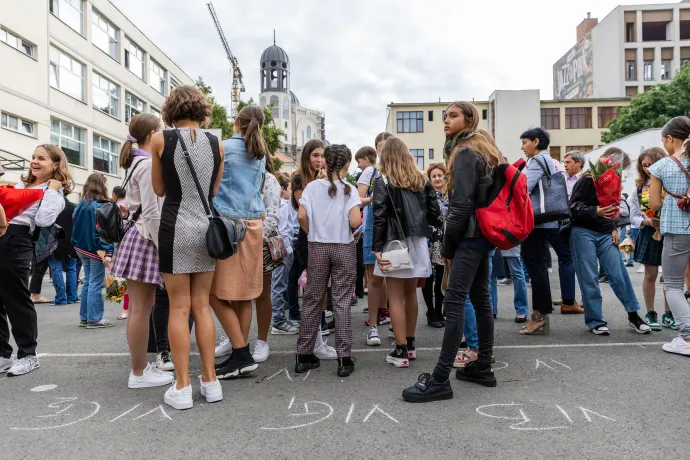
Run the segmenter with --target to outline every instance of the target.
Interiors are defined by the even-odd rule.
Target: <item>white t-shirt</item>
[[[367,185],[373,192],[373,187],[371,186],[372,178],[375,168],[373,166],[369,166],[363,171],[359,178],[357,182],[358,185],[361,184]],[[368,214],[371,210],[372,206],[370,205],[364,208],[363,213],[364,213],[363,220],[363,231],[368,218]],[[377,168],[376,170],[376,174],[373,178],[377,178],[381,175]]]
[[[362,203],[355,187],[350,186],[350,196],[345,195],[343,182],[336,181],[337,193],[333,198],[328,195],[328,189],[331,185],[329,181],[324,179],[318,179],[309,183],[304,189],[299,204],[305,208],[308,217],[309,225],[308,241],[313,242],[346,244],[352,242],[353,238],[349,223],[349,213],[352,208],[360,206]]]

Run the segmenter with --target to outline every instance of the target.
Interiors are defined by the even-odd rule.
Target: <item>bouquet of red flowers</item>
[[[8,222],[23,212],[41,199],[43,196],[44,191],[41,189],[16,189],[11,185],[0,186],[0,204],[5,209],[6,218]]]
[[[590,169],[592,173],[596,193],[600,206],[604,207],[612,205],[620,206],[622,190],[622,181],[621,177],[622,171],[622,163],[614,161],[611,157],[598,158],[600,159],[594,164],[588,161]],[[620,212],[618,209],[613,217],[618,219]]]

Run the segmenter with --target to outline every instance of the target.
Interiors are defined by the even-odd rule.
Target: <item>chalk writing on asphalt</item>
[[[600,422],[609,423],[617,420],[601,413],[601,409],[597,409],[599,412],[580,406],[568,411],[560,405],[554,405],[552,409],[547,409],[550,415],[545,415],[543,407],[528,406],[525,404],[506,403],[502,404],[488,404],[476,408],[476,413],[489,418],[508,421],[507,425],[510,429],[522,431],[536,431],[559,430],[574,428],[590,423]],[[528,415],[528,409],[531,413],[538,412],[543,415],[537,417]]]

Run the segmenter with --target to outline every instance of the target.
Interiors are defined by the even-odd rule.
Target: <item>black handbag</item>
[[[235,218],[219,216],[215,210],[210,206],[211,198],[206,199],[188,151],[185,143],[178,129],[174,129],[183,151],[183,155],[189,167],[205,211],[209,220],[209,224],[206,235],[206,244],[209,256],[215,259],[223,260],[229,258],[237,252],[237,244],[243,240],[246,234],[246,222]]]
[[[117,203],[110,200],[98,200],[98,203],[102,205],[95,211],[98,227],[97,231],[101,239],[107,243],[117,243],[121,242],[130,227],[135,224],[142,212],[141,205],[129,220],[123,219],[121,212]],[[134,164],[126,175],[118,199],[123,199],[126,195],[125,188],[131,179],[135,170],[139,164],[145,160],[140,160]]]
[[[33,233],[32,238],[34,249],[33,260],[34,258],[34,263],[40,263],[52,255],[58,247],[58,240],[66,238],[66,234],[64,230],[60,225],[54,223],[47,227],[36,227]],[[38,208],[39,210],[43,200],[42,197]]]
[[[542,168],[543,174],[540,180],[535,186],[530,195],[531,200],[534,212],[534,225],[565,220],[570,219],[569,204],[565,176],[565,172],[559,172],[551,173],[548,165],[537,156],[532,159]]]

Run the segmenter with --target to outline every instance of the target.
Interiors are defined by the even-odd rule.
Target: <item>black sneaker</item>
[[[336,329],[335,322],[333,319],[332,321],[328,322],[327,325],[328,330],[334,330]]]
[[[478,361],[473,361],[466,364],[465,367],[457,369],[456,374],[456,378],[463,381],[479,384],[488,387],[496,387],[497,383],[495,376],[490,364],[484,369],[480,369],[481,365]]]
[[[435,381],[430,373],[423,373],[418,377],[418,381],[412,386],[402,391],[402,395],[403,399],[408,402],[418,402],[420,403],[453,399],[453,391],[448,379],[444,382],[440,383]]]
[[[246,375],[258,369],[258,365],[254,360],[249,350],[249,344],[244,347],[237,349],[233,349],[231,356],[222,363],[216,367],[216,374],[218,379],[228,379]]]
[[[629,322],[629,326],[638,333],[643,334],[647,334],[651,332],[651,329],[647,323],[641,318],[637,312],[633,312],[628,314]]]
[[[605,325],[601,325],[590,329],[591,332],[596,335],[609,336],[610,334],[610,330]]]
[[[302,355],[298,354],[296,357],[295,373],[304,373],[312,369],[320,368],[320,359],[316,355],[312,354],[306,355]]]
[[[407,341],[408,359],[411,360],[416,360],[415,339],[415,337],[407,337]]]
[[[347,377],[353,373],[355,368],[354,363],[355,359],[348,357],[343,358],[338,358],[338,366],[337,375],[340,377]]]

